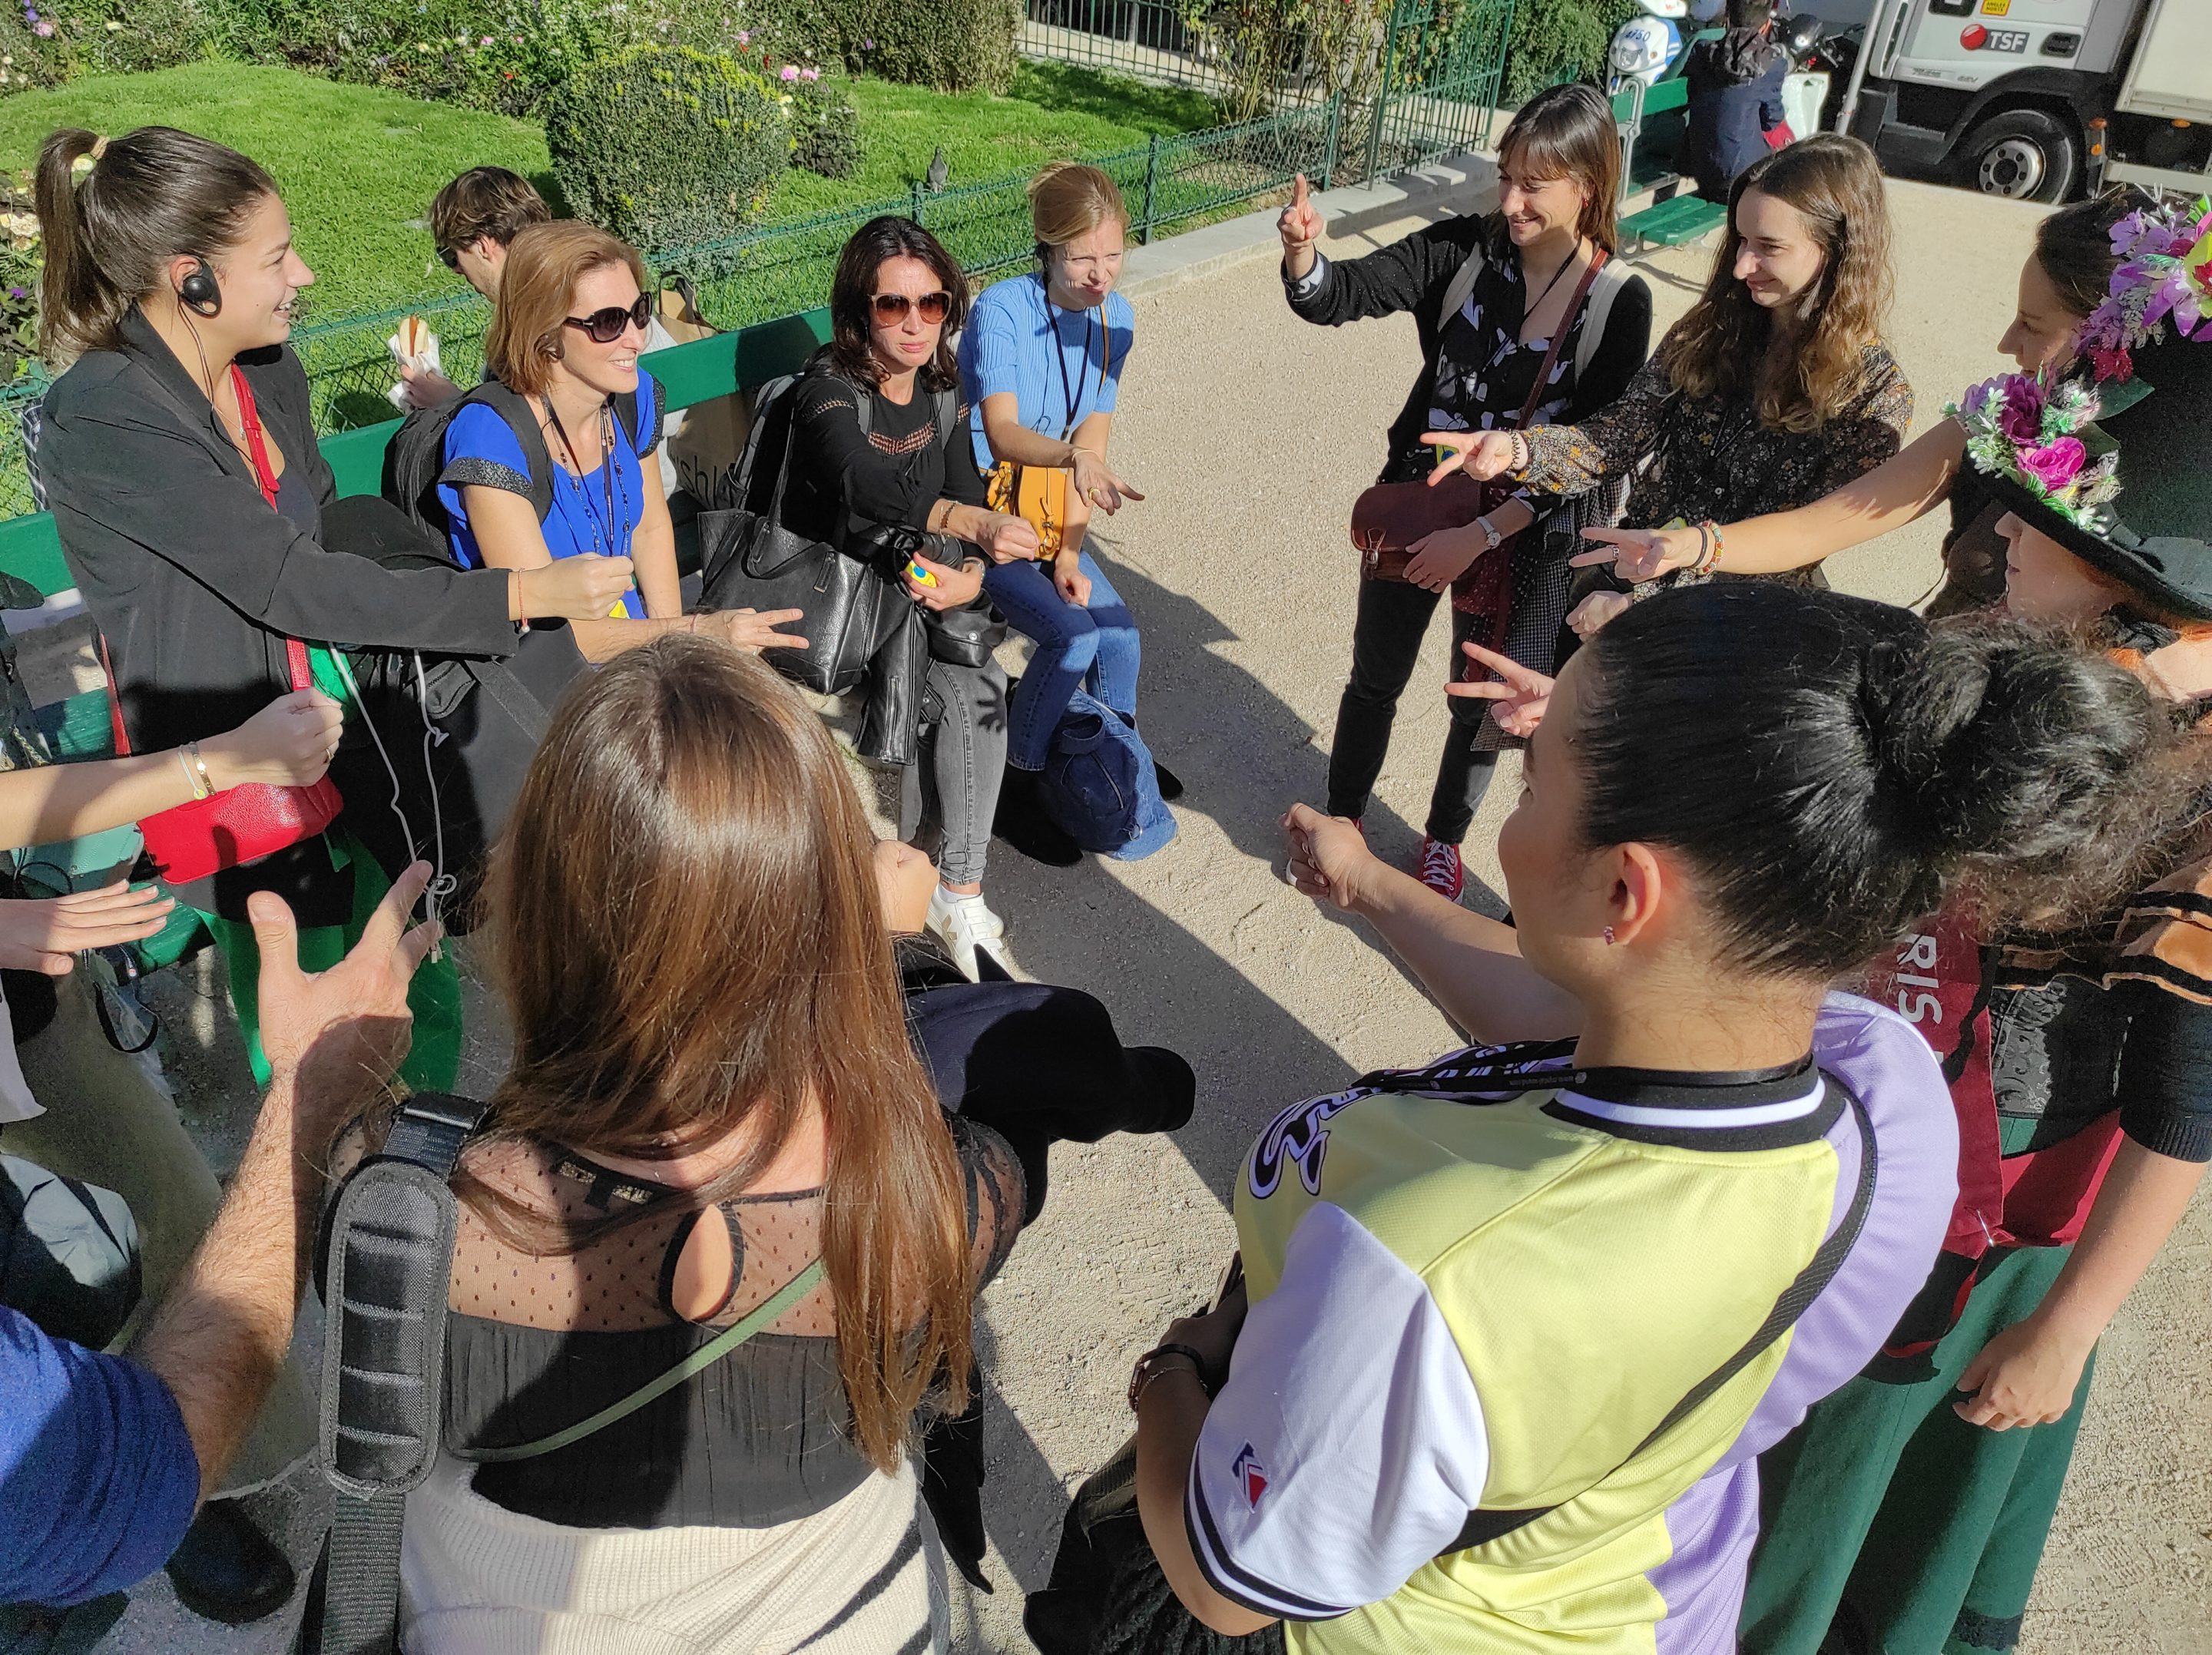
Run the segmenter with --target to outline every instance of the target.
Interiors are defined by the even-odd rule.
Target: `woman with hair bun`
[[[1956,1129],[1933,1053],[1895,1009],[1831,991],[1969,883],[1995,914],[2038,912],[2142,859],[2148,828],[2135,794],[2167,774],[2176,742],[2162,709],[2124,668],[2016,627],[1946,634],[1903,609],[1769,582],[1704,587],[1632,609],[1569,660],[1528,749],[1522,797],[1498,844],[1516,927],[1469,913],[1375,858],[1352,822],[1297,806],[1285,821],[1291,877],[1303,891],[1370,919],[1451,1016],[1486,1044],[1291,1107],[1261,1134],[1237,1177],[1234,1206],[1248,1294],[1170,1327],[1135,1375],[1137,1504],[1158,1567],[1121,1570],[1104,1619],[1121,1633],[1151,1616],[1315,1655],[1425,1648],[1637,1652],[1731,1652],[1758,1500],[1754,1458],[1865,1363],[1928,1275],[1955,1197]],[[1115,1647],[1190,1647],[1155,1624]]]
[[[2000,929],[1968,910],[1934,911],[1884,959],[1871,991],[1906,1012],[1944,1060],[1960,1130],[1960,1201],[1936,1270],[1863,1375],[1826,1401],[1762,1464],[1765,1529],[1752,1571],[1742,1646],[1752,1655],[1813,1655],[1824,1649],[2010,1651],[2015,1645],[2082,1417],[2099,1340],[2187,1208],[2212,1155],[2212,791],[2203,785],[2212,748],[2212,342],[2192,340],[2160,316],[2177,295],[2212,314],[2199,247],[2212,218],[2193,209],[2125,219],[2109,245],[2121,257],[2111,297],[2084,329],[2085,357],[2106,377],[2089,385],[2009,375],[1979,386],[1950,410],[1978,490],[2003,510],[2008,611],[2039,624],[2086,632],[2185,729],[2187,792],[2144,784],[2124,800],[2143,822],[2155,855],[2115,859],[2115,884],[2135,894],[2091,914],[2013,909],[2030,924]]]
[[[1122,264],[1128,213],[1113,179],[1093,166],[1050,162],[1027,185],[1039,270],[1000,281],[978,295],[960,338],[960,365],[978,465],[991,479],[994,503],[1018,511],[1018,476],[1040,470],[1048,474],[1046,544],[1037,561],[1000,563],[986,574],[985,589],[1012,623],[1037,646],[1012,700],[1006,785],[999,798],[998,832],[1029,856],[1057,865],[1073,865],[1081,857],[1074,840],[1043,812],[1036,784],[1073,691],[1083,688],[1134,726],[1141,648],[1133,616],[1084,544],[1092,513],[1145,498],[1106,463],[1121,373],[1133,345],[1134,318],[1129,302],[1114,291]],[[1180,796],[1182,783],[1155,759],[1164,799]]]

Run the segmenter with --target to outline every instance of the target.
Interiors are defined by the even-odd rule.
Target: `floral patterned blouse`
[[[1847,409],[1812,433],[1766,429],[1747,402],[1716,397],[1689,397],[1676,391],[1656,356],[1640,371],[1618,400],[1574,426],[1539,426],[1527,433],[1531,462],[1525,481],[1533,488],[1571,497],[1614,477],[1634,476],[1623,523],[1642,528],[1710,520],[1723,524],[1806,506],[1878,466],[1900,451],[1915,406],[1911,385],[1885,347],[1872,343],[1865,348],[1860,391]],[[1766,578],[1826,586],[1818,566]],[[1640,588],[1648,592],[1686,581],[1685,571]]]

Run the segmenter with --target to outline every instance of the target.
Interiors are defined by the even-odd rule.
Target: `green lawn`
[[[266,165],[282,185],[303,254],[319,276],[309,306],[314,319],[398,305],[452,280],[434,263],[422,216],[440,183],[472,164],[504,164],[551,190],[544,135],[535,124],[271,68],[208,63],[147,74],[90,78],[65,87],[0,100],[0,163],[27,167],[46,131],[71,124],[116,134],[149,122],[181,126],[240,149]],[[866,79],[853,83],[866,160],[855,179],[834,181],[793,171],[779,189],[769,217],[793,219],[904,195],[942,143],[957,185],[1030,170],[1047,159],[1142,145],[1151,133],[1193,130],[1216,119],[1212,101],[1195,93],[1149,87],[1066,66],[1023,64],[1012,95],[949,94]]]
[[[94,78],[0,100],[0,160],[11,167],[29,166],[44,136],[57,125],[83,125],[113,136],[149,123],[180,126],[239,149],[268,167],[283,191],[301,252],[319,279],[309,297],[311,316],[325,318],[398,302],[451,277],[432,261],[432,244],[420,221],[439,184],[472,164],[502,164],[550,185],[545,142],[537,125],[477,111],[414,100],[393,92],[337,83],[274,67],[201,64],[150,73]]]

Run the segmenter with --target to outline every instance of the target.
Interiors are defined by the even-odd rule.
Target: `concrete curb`
[[[1442,215],[1487,209],[1494,197],[1496,167],[1491,156],[1467,152],[1369,184],[1328,191],[1312,197],[1334,237],[1425,214]],[[1279,256],[1276,227],[1279,209],[1270,207],[1130,251],[1117,289],[1132,300],[1250,262]]]

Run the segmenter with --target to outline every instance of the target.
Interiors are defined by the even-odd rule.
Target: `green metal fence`
[[[1023,54],[1209,90],[1223,84],[1218,44],[1203,22],[1203,9],[1152,0],[1028,0],[1025,22],[1018,39]]]
[[[1501,93],[1513,0],[1398,0],[1392,11],[1382,49],[1382,76],[1371,119],[1367,123],[1364,174],[1371,177],[1455,152],[1487,148]]]

